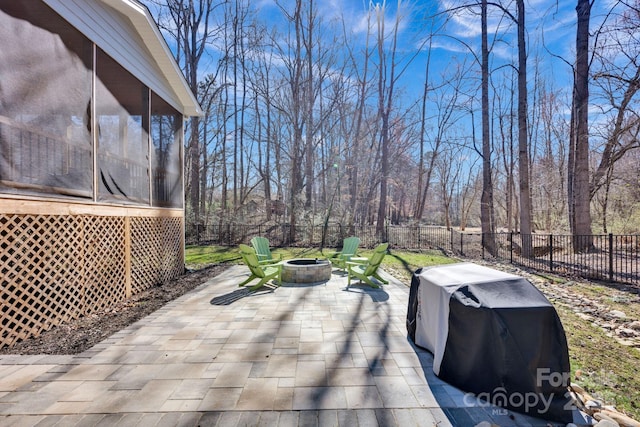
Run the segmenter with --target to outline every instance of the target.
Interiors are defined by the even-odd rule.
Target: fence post
[[[389,239],[389,222],[386,222],[384,229],[385,236],[379,236],[383,239],[381,240],[384,241],[386,240],[388,243]]]
[[[550,234],[549,237],[549,268],[552,273],[553,271],[553,234]]]
[[[512,230],[510,233],[510,263],[513,264],[513,244],[514,234]]]
[[[613,234],[609,232],[609,281],[613,281]]]
[[[450,230],[450,248],[453,253],[454,249],[454,241],[453,243],[454,237],[454,231],[452,227]]]

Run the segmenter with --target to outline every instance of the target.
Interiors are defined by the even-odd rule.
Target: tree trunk
[[[494,232],[495,230],[494,219],[491,150],[489,115],[489,75],[488,60],[489,54],[488,50],[487,9],[487,0],[482,0],[481,7],[482,47],[482,52],[481,75],[482,81],[481,85],[482,93],[482,160],[483,188],[481,198],[481,228],[483,236],[483,245],[491,255],[496,255],[496,248]]]
[[[353,141],[351,148],[348,171],[349,175],[350,212],[349,221],[349,227],[353,227],[357,220],[360,208],[358,195],[360,194],[361,190],[359,183],[360,150],[361,138],[363,138],[362,125],[367,96],[368,76],[368,71],[370,55],[369,50],[369,42],[370,14],[367,14],[367,31],[364,49],[364,57],[362,60],[362,77],[358,79],[358,96],[355,114],[355,128],[353,132]],[[357,70],[357,59],[353,59],[354,66]]]
[[[525,38],[525,11],[524,0],[517,0],[518,58],[518,126],[519,170],[520,210],[520,226],[522,242],[522,256],[528,258],[532,256],[532,245],[531,241],[532,225],[532,211],[529,178],[529,152],[527,118],[527,64]]]
[[[302,31],[302,0],[296,0],[295,9],[293,18],[295,30],[294,61],[290,84],[292,93],[292,109],[291,113],[293,120],[292,124],[293,130],[293,142],[291,155],[292,159],[292,167],[290,181],[289,239],[289,243],[295,242],[296,238],[296,227],[298,212],[297,199],[302,189],[303,184],[301,163],[303,159],[303,144],[302,140],[303,128],[303,106],[301,89],[303,64],[302,63]]]
[[[308,8],[309,12],[307,27],[307,36],[305,42],[306,47],[307,75],[305,104],[306,102],[305,121],[306,130],[305,139],[305,182],[306,186],[305,190],[305,209],[310,213],[312,208],[314,176],[314,125],[313,121],[314,97],[314,72],[313,55],[314,19],[313,0],[308,0]]]
[[[424,211],[429,184],[429,180],[427,180],[427,186],[424,185],[425,180],[424,176],[426,172],[424,169],[425,165],[425,143],[426,121],[426,106],[429,84],[429,76],[431,53],[431,41],[427,53],[427,59],[425,67],[425,79],[421,103],[420,134],[420,149],[418,171],[418,181],[416,195],[416,203],[414,215],[414,219],[417,221],[421,221]]]
[[[574,129],[572,142],[573,154],[570,158],[573,162],[573,169],[569,170],[571,188],[570,211],[573,215],[572,228],[574,252],[579,253],[589,251],[593,249],[590,206],[589,154],[588,115],[589,93],[588,89],[589,79],[589,26],[591,6],[590,0],[579,0],[577,5],[576,62],[575,69],[572,113],[573,119],[572,125]]]

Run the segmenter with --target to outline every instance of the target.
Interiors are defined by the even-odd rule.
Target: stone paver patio
[[[501,426],[547,426],[548,422],[490,406],[439,380],[432,372],[432,357],[429,352],[415,347],[407,337],[405,323],[409,288],[387,276],[391,282],[380,290],[357,284],[346,289],[347,278],[335,271],[327,284],[285,285],[274,290],[264,288],[252,294],[236,286],[249,275],[245,267],[235,266],[147,317],[117,333],[85,353],[73,356],[0,356],[0,426],[175,426],[376,426],[473,426],[485,420]]]

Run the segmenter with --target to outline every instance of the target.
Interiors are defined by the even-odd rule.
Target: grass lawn
[[[452,263],[459,261],[442,254],[439,250],[416,252],[405,251],[399,252],[393,251],[385,257],[382,263],[382,269],[408,284],[412,274],[417,268],[427,266]],[[186,268],[199,269],[208,265],[225,263],[242,264],[242,259],[237,247],[207,246],[186,246]],[[281,255],[283,259],[300,258],[326,258],[332,255],[335,251],[326,249],[322,251],[312,248],[276,248],[271,251],[276,259]],[[369,256],[373,251],[365,249],[357,253],[362,256]]]
[[[623,346],[601,328],[593,325],[579,317],[569,304],[553,301],[565,330],[568,342],[572,375],[572,379],[595,397],[625,413],[636,420],[640,420],[640,349]],[[391,251],[382,262],[382,268],[408,286],[414,271],[420,267],[452,263],[460,260],[447,257],[439,251]],[[574,294],[596,301],[610,310],[622,310],[631,318],[640,319],[640,305],[631,301],[626,293],[602,286],[586,282],[572,285],[571,290]],[[242,260],[237,247],[201,246],[203,247],[186,247],[186,263],[188,268],[199,269],[207,265],[224,263],[241,264]],[[336,251],[301,248],[277,248],[272,251],[276,257],[282,255],[283,259],[302,257],[311,258],[326,258]],[[364,249],[358,255],[367,256],[373,251]],[[563,286],[563,280],[557,279],[558,286]]]
[[[617,342],[614,338],[607,336],[604,330],[581,319],[568,307],[556,304],[556,308],[562,322],[568,342],[572,374],[572,381],[577,383],[593,396],[605,404],[614,406],[620,411],[625,413],[636,420],[640,420],[640,377],[638,373],[640,369],[640,351],[635,348],[625,346]]]

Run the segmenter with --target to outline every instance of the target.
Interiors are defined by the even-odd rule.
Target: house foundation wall
[[[2,196],[0,200],[0,348],[40,334],[66,321],[107,309],[126,299],[155,285],[174,279],[184,272],[184,215],[182,209],[163,209],[74,203],[57,201],[27,200]]]

